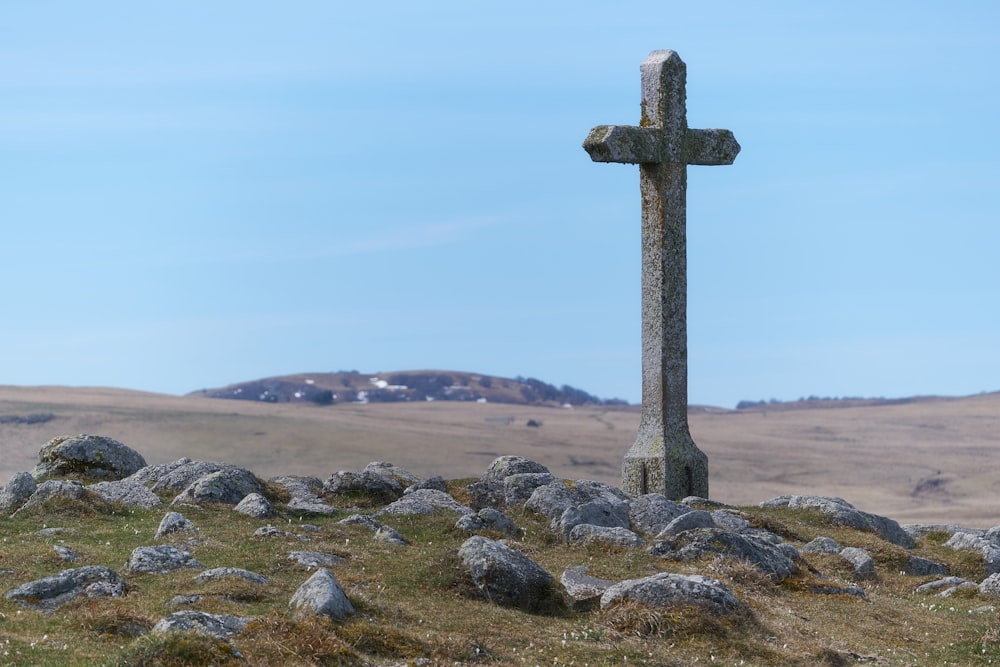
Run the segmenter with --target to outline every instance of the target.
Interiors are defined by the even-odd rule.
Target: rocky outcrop
[[[147,465],[145,460],[139,453],[115,439],[104,436],[82,434],[75,436],[65,436],[54,438],[44,445],[39,452],[39,463],[31,473],[37,479],[53,476],[120,479],[130,476]]]
[[[5,593],[5,598],[40,611],[50,612],[79,596],[96,597],[120,597],[125,594],[126,586],[125,582],[115,571],[103,566],[87,566],[59,572],[55,575],[21,585]]]

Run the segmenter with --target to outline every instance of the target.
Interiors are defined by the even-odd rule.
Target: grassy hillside
[[[246,466],[263,478],[279,474],[307,474],[323,478],[340,469],[356,470],[373,460],[388,460],[424,476],[441,475],[449,479],[477,476],[497,454],[520,454],[548,466],[556,475],[618,483],[621,459],[635,438],[638,408],[597,406],[572,409],[549,407],[448,402],[321,406],[216,400],[195,396],[179,397],[111,389],[75,389],[55,387],[0,387],[0,483],[15,472],[33,468],[39,447],[52,437],[82,432],[113,436],[142,453],[150,464],[184,457],[220,460]],[[794,410],[695,410],[690,419],[692,435],[709,457],[711,497],[729,503],[750,505],[782,494],[805,493],[842,496],[857,506],[907,522],[957,522],[984,528],[1000,523],[1000,469],[989,464],[1000,452],[1000,393],[957,399],[930,399],[903,404],[836,408],[807,406]],[[5,418],[51,415],[47,422]],[[542,426],[528,427],[529,419]]]

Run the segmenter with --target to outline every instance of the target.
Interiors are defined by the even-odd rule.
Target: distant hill
[[[475,373],[451,371],[401,371],[371,374],[351,370],[328,373],[303,373],[242,382],[215,389],[205,389],[188,394],[214,398],[276,403],[313,403],[323,405],[339,403],[372,403],[446,401],[480,402],[546,406],[573,405],[627,405],[626,401],[618,399],[603,399],[568,385],[556,386],[534,378],[505,378]]]

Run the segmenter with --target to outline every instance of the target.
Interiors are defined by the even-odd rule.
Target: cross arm
[[[670,159],[676,151],[671,145],[664,145],[662,128],[646,127],[603,125],[593,128],[583,142],[583,147],[595,162],[627,163],[631,164],[644,163],[679,162],[695,165],[731,165],[741,149],[731,131],[718,129],[688,130],[684,133],[684,138],[679,159]]]

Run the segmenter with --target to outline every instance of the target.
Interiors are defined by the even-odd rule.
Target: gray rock
[[[558,520],[553,520],[550,525],[551,529],[565,537],[569,535],[576,526],[584,525],[621,528],[628,531],[630,524],[627,503],[619,503],[613,504],[599,500],[584,503],[566,508]]]
[[[356,525],[365,527],[374,532],[377,532],[382,526],[382,524],[374,518],[368,515],[358,514],[353,514],[337,522],[338,524],[345,525]]]
[[[571,607],[577,611],[588,611],[598,605],[601,597],[607,589],[611,587],[615,582],[590,576],[586,574],[588,566],[577,566],[565,570],[559,579],[571,603]]]
[[[37,610],[49,612],[77,597],[83,595],[90,597],[120,597],[125,594],[126,584],[116,572],[104,566],[87,566],[63,571],[55,575],[21,585],[4,594],[7,599]]]
[[[810,589],[812,593],[824,595],[846,595],[866,599],[866,595],[863,589],[858,586],[815,586]]]
[[[985,596],[991,598],[1000,598],[1000,573],[995,573],[990,575],[979,584],[978,588],[980,593]]]
[[[166,545],[159,546],[144,546],[133,549],[126,567],[129,572],[165,573],[180,569],[200,569],[204,566],[191,556],[189,552]]]
[[[426,515],[435,514],[445,511],[460,514],[473,514],[474,510],[457,502],[453,497],[446,493],[430,489],[421,489],[402,497],[376,512],[376,516],[395,515]]]
[[[20,508],[31,496],[37,488],[37,484],[33,476],[26,472],[19,472],[14,474],[0,492],[0,515],[6,515]]]
[[[841,545],[831,538],[823,536],[814,539],[802,547],[801,551],[804,553],[825,554],[840,554],[842,549]]]
[[[62,560],[66,562],[75,562],[80,560],[80,555],[71,548],[64,545],[53,545],[53,549],[60,558]]]
[[[915,593],[924,594],[939,593],[944,590],[965,584],[972,583],[962,577],[950,576],[941,579],[926,583],[916,587],[914,590]]]
[[[166,514],[161,521],[154,537],[156,539],[160,539],[176,533],[185,532],[197,533],[197,530],[192,523],[181,514],[172,510]]]
[[[388,526],[383,525],[379,527],[375,533],[374,538],[377,541],[384,542],[401,546],[408,546],[409,542],[405,538],[400,532]]]
[[[717,528],[711,513],[703,510],[693,510],[678,516],[663,528],[657,536],[657,539],[662,539],[673,535],[677,535],[686,531],[701,528]]]
[[[439,476],[435,476],[428,479],[412,484],[404,489],[404,495],[423,489],[429,489],[443,492],[447,492],[447,484],[443,477]]]
[[[366,465],[363,472],[371,472],[387,478],[395,480],[401,487],[405,487],[420,484],[423,480],[406,469],[387,462],[375,461]],[[443,491],[444,489],[438,489]]]
[[[146,466],[146,462],[139,453],[113,438],[84,434],[74,436],[65,436],[54,438],[44,445],[39,452],[39,463],[31,474],[37,479],[48,476],[66,476],[77,475],[95,478],[122,479]]]
[[[742,534],[752,530],[750,522],[741,516],[730,510],[715,510],[710,513],[715,526],[728,531]]]
[[[794,562],[799,561],[801,557],[799,551],[795,546],[784,542],[775,544],[776,548],[790,560]],[[766,542],[768,540],[761,540]]]
[[[174,498],[173,504],[184,503],[209,503],[237,504],[251,493],[260,493],[264,490],[255,476],[248,470],[234,466],[210,473],[198,478],[187,486],[183,491]]]
[[[473,585],[489,600],[496,604],[518,608],[528,611],[538,611],[551,599],[553,579],[551,575],[528,557],[504,544],[481,536],[472,536],[462,544],[458,553]]]
[[[870,578],[875,575],[875,566],[874,561],[871,556],[865,549],[854,547],[846,547],[840,551],[840,556],[851,564],[853,568],[855,577],[861,579]]]
[[[310,569],[321,567],[331,567],[343,562],[345,558],[338,556],[321,552],[307,551],[294,551],[289,554],[288,559],[294,562],[296,565]]]
[[[908,561],[908,573],[913,576],[943,576],[948,574],[949,570],[946,565],[923,558],[915,556],[911,556]]]
[[[355,609],[347,598],[339,583],[331,572],[324,568],[320,568],[296,591],[290,601],[289,606],[293,617],[300,618],[313,615],[327,616],[337,621],[355,613]]]
[[[712,554],[734,559],[748,561],[775,581],[781,581],[798,571],[795,562],[774,545],[750,535],[740,535],[713,528],[698,528],[668,537],[656,543],[648,550],[651,555],[682,561],[694,560],[706,554]]]
[[[154,485],[160,480],[168,475],[175,470],[192,462],[190,458],[185,457],[169,463],[152,465],[140,469],[131,475],[126,479],[140,483],[144,485]],[[179,490],[184,488],[191,480],[171,490]]]
[[[614,527],[598,526],[590,524],[578,524],[573,527],[568,536],[569,543],[588,544],[599,543],[612,546],[633,548],[644,546],[644,540],[637,534],[626,528],[616,526]]]
[[[549,474],[550,472],[545,466],[521,456],[504,455],[493,460],[479,479],[483,482],[498,482],[502,483],[504,479],[512,475],[526,473],[536,473]]]
[[[152,629],[154,633],[181,632],[199,632],[223,640],[228,639],[245,631],[247,624],[254,619],[227,615],[220,615],[197,611],[187,610],[174,613],[156,623]]]
[[[216,580],[230,578],[235,578],[262,585],[268,583],[269,579],[265,576],[241,568],[227,567],[220,567],[206,570],[195,577],[195,581],[199,583]]]
[[[650,535],[657,535],[672,521],[683,514],[692,511],[691,508],[668,499],[662,494],[645,494],[634,499],[629,502],[630,519],[635,531]]]
[[[119,503],[128,507],[135,507],[149,509],[163,504],[161,499],[144,485],[131,478],[121,480],[100,482],[86,486],[86,490],[94,492],[106,501]]]
[[[394,479],[370,470],[365,470],[361,472],[340,471],[328,478],[324,484],[324,493],[331,495],[363,494],[383,502],[390,502],[403,496],[403,487]]]
[[[864,531],[874,532],[893,544],[909,549],[915,547],[915,541],[896,521],[883,516],[862,512],[842,498],[818,496],[793,496],[783,496],[761,503],[760,507],[787,507],[791,509],[810,509],[820,512],[836,524]]]
[[[986,532],[978,529],[967,528],[956,524],[904,524],[901,528],[915,539],[923,537],[931,533],[945,533],[952,535],[957,532],[974,532],[981,536]]]
[[[242,500],[240,500],[234,508],[235,511],[248,516],[259,519],[273,517],[275,513],[274,507],[268,499],[261,494],[256,492],[248,493]]]
[[[84,497],[84,488],[81,482],[74,480],[47,480],[38,485],[35,490],[28,499],[14,514],[19,513],[40,505],[50,499],[58,496],[78,501]]]
[[[293,501],[300,500],[309,503],[324,503],[320,497],[323,492],[323,484],[321,480],[315,477],[301,476],[280,476],[269,478],[269,482],[284,489],[290,496]]]
[[[295,534],[280,529],[270,524],[254,530],[254,537],[267,538],[290,537],[296,537]]]
[[[471,507],[477,510],[489,507],[494,508],[506,508],[502,483],[494,481],[485,482],[481,481],[477,481],[467,486],[465,490],[469,498],[469,503]]]
[[[628,509],[628,496],[618,489],[604,483],[587,480],[579,480],[572,482],[559,480],[536,488],[524,506],[528,509],[541,514],[552,520],[559,519],[568,508],[582,505],[586,503],[604,504],[611,508],[622,507],[627,517]]]
[[[719,614],[731,613],[742,608],[741,603],[723,583],[714,579],[698,575],[685,575],[664,572],[648,577],[623,581],[612,586],[603,593],[600,604],[603,610],[622,600],[634,600],[653,607],[665,608],[677,605],[699,605]]]
[[[939,593],[938,593],[937,597],[947,598],[963,590],[978,590],[978,585],[973,582],[966,582],[951,588],[946,589]]]
[[[967,532],[956,532],[944,545],[955,550],[971,550],[978,551],[982,554],[985,569],[988,575],[1000,572],[1000,546],[984,537],[985,533]]]
[[[522,531],[518,528],[510,518],[493,508],[485,508],[474,514],[467,514],[462,516],[455,525],[457,529],[469,532],[493,531],[515,539],[520,537]]]
[[[537,488],[557,481],[555,476],[547,472],[527,472],[508,475],[501,481],[504,505],[508,507],[515,507],[523,505]]]

